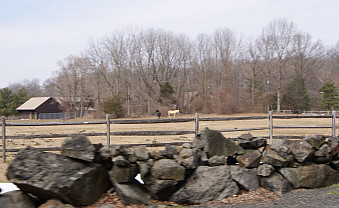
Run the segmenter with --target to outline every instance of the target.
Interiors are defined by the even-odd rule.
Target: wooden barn
[[[52,97],[35,97],[31,98],[15,110],[20,111],[20,115],[22,119],[38,119],[40,113],[59,113],[63,112],[63,110],[62,106],[57,100]]]

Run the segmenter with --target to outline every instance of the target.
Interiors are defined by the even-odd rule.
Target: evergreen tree
[[[106,100],[103,104],[103,109],[104,113],[109,114],[113,114],[118,118],[123,117],[124,115],[123,107],[122,106],[121,100],[118,96],[114,96]]]
[[[167,105],[171,105],[176,103],[176,100],[173,95],[174,94],[174,90],[172,86],[171,86],[169,82],[166,82],[162,85],[160,85],[160,95],[159,102],[162,104]]]
[[[322,95],[321,103],[321,107],[325,108],[328,110],[334,110],[334,109],[339,107],[339,101],[338,92],[333,82],[325,82],[323,86],[320,88],[320,92]]]
[[[302,76],[298,75],[299,76],[294,77],[290,83],[288,85],[286,89],[286,93],[284,94],[282,102],[284,107],[288,109],[292,109],[305,110],[309,110],[310,108],[310,99],[308,94],[307,91],[304,79],[303,80]]]
[[[18,111],[16,111],[16,109],[30,98],[29,93],[26,89],[22,88],[17,91],[17,93],[13,93],[9,88],[4,88],[0,90],[0,115],[4,116],[17,115],[18,115]]]

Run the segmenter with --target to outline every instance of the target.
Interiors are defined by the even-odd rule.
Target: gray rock
[[[150,172],[150,167],[152,166],[148,163],[144,161],[137,161],[137,164],[139,168],[139,172],[141,176],[142,177],[146,175]]]
[[[234,195],[238,193],[239,189],[235,182],[231,178],[230,172],[228,166],[217,166],[213,167],[203,166],[199,166],[193,174],[187,181],[186,184],[175,193],[174,193],[170,199],[172,201],[183,204],[199,204],[207,202],[213,200],[218,200]]]
[[[245,150],[245,154],[236,156],[236,159],[241,167],[251,168],[255,168],[259,166],[262,154],[261,153],[259,150]]]
[[[134,151],[130,150],[126,150],[123,155],[130,163],[135,163],[138,159],[134,153]]]
[[[150,157],[155,160],[165,159],[166,157],[161,153],[157,151],[154,151],[150,153]],[[164,151],[163,152],[164,154]]]
[[[154,199],[158,200],[162,200],[165,201],[169,199],[172,195],[172,194],[178,190],[178,188],[177,186],[179,181],[175,180],[160,180],[156,179],[153,177],[148,175],[148,176],[141,177],[144,182],[144,185],[145,187]]]
[[[287,143],[287,140],[277,139],[279,140],[273,140],[272,144],[269,145],[270,149],[275,151],[277,153],[284,158],[289,161],[291,161],[295,158],[294,157],[291,150],[290,149]]]
[[[339,142],[335,141],[329,141],[329,145],[331,149],[331,154],[332,154],[334,158],[338,158],[339,160]]]
[[[178,163],[179,164],[183,166],[187,169],[194,169],[198,166],[201,159],[201,154],[203,153],[199,150],[195,148],[194,149],[182,148],[178,155],[174,155],[174,157]]]
[[[252,141],[253,140],[253,136],[249,133],[245,134],[243,134],[238,137],[238,139],[244,140],[247,141]]]
[[[143,187],[137,180],[134,180],[128,183],[118,183],[114,182],[113,185],[119,197],[125,205],[126,204],[144,204],[149,205],[151,204],[150,195],[145,191]]]
[[[335,137],[331,136],[328,138],[328,142],[330,143],[335,142],[339,143],[339,136],[333,136]]]
[[[191,149],[192,148],[192,144],[188,143],[185,143],[181,146],[184,148]]]
[[[285,158],[279,154],[275,151],[270,148],[270,146],[267,146],[264,152],[263,161],[263,163],[272,165],[278,167],[284,167],[289,165],[293,160],[293,156],[291,157]]]
[[[35,202],[30,196],[19,190],[15,190],[17,191],[13,191],[5,193],[0,195],[0,208],[36,208]]]
[[[215,155],[219,155],[217,156],[223,155],[227,157],[230,156],[234,156],[238,154],[242,154],[244,153],[244,149],[238,145],[231,139],[225,138],[219,131],[211,130],[207,129],[209,128],[205,128],[201,133],[197,135],[193,142],[193,146],[202,150],[207,153],[208,157],[211,157]]]
[[[174,155],[174,158],[177,163],[181,165],[187,169],[194,169],[199,165],[199,161],[198,161],[197,157],[192,156],[184,159],[184,158],[179,155]]]
[[[288,192],[292,190],[292,189],[289,183],[283,176],[276,172],[274,172],[268,177],[259,177],[260,185],[262,187],[273,192],[274,192],[279,195],[283,195],[283,194]]]
[[[111,153],[111,151],[105,148],[101,148],[99,151],[99,153],[100,159],[105,160],[110,160],[112,158]]]
[[[178,155],[179,153],[176,147],[172,145],[167,145],[165,146],[165,150],[166,152],[168,157],[173,158],[173,155]]]
[[[263,164],[259,166],[257,170],[257,175],[260,176],[268,177],[269,176],[274,172],[275,172],[275,170],[273,166],[268,164]]]
[[[123,157],[124,156],[119,155],[119,156],[113,158],[112,160],[114,164],[114,165],[122,167],[125,167],[130,165],[130,162]]]
[[[287,141],[287,144],[291,150],[296,160],[301,163],[302,163],[308,160],[307,159],[311,158],[314,153],[314,149],[312,145],[311,145],[305,140],[291,140]]]
[[[222,165],[226,165],[227,161],[227,158],[224,156],[215,156],[217,155],[214,156],[210,158],[209,157],[208,163],[209,161],[209,165],[213,167],[214,166]]]
[[[97,163],[101,164],[102,165],[108,170],[110,170],[112,168],[113,164],[111,156],[111,151],[105,148],[101,148],[98,152],[98,154],[97,154],[94,162]]]
[[[113,168],[108,172],[111,180],[112,182],[121,183],[126,183],[134,180],[134,179],[138,173],[139,169],[137,165],[138,164],[134,164],[128,163],[127,165],[121,166],[114,163]]]
[[[179,153],[180,156],[185,159],[190,157],[194,155],[194,149],[191,149],[183,148]]]
[[[282,168],[280,169],[280,173],[291,183],[293,188],[317,188],[322,187],[329,186],[333,184],[339,183],[339,172],[333,169],[329,166],[324,164],[312,164],[314,165],[300,166],[296,168]]]
[[[199,165],[202,166],[208,166],[209,165],[208,162],[208,158],[207,154],[203,151],[198,152],[201,154],[199,154],[200,156],[199,161]]]
[[[233,166],[229,166],[232,179],[238,184],[241,189],[248,191],[253,191],[259,189],[259,181],[256,170],[249,169],[237,166],[231,165]]]
[[[138,160],[145,161],[149,159],[149,152],[146,146],[144,145],[140,145],[142,146],[138,146],[134,147],[134,153],[137,159]]]
[[[323,144],[319,149],[319,150],[314,152],[312,159],[314,161],[318,163],[329,163],[327,162],[331,161],[332,157],[332,151],[330,147],[326,144]]]
[[[63,142],[61,146],[61,155],[63,155],[74,158],[91,162],[93,162],[95,158],[96,154],[96,149],[94,145],[88,140],[86,136],[79,135],[79,136],[72,137],[66,138]]]
[[[325,136],[321,135],[314,135],[312,136],[307,136],[304,140],[308,142],[310,144],[317,149],[318,149],[324,144],[325,140]]]
[[[69,204],[65,204],[60,201],[60,200],[55,199],[51,199],[47,201],[43,204],[38,207],[39,208],[75,208],[75,207]]]
[[[186,171],[184,167],[178,164],[175,160],[167,159],[160,159],[162,160],[155,161],[154,164],[151,169],[151,175],[155,178],[161,180],[184,180],[185,178],[185,171]]]
[[[238,139],[238,142],[239,146],[240,146],[245,149],[258,149],[262,147],[266,146],[267,141],[265,140],[267,139],[263,138],[259,137],[260,138],[255,138],[249,141],[240,139]]]
[[[79,160],[74,160],[65,156],[47,152],[43,152],[33,148],[29,147],[19,152],[9,165],[6,175],[9,181],[17,185],[22,191],[30,193],[42,199],[48,199],[55,198],[76,206],[88,205],[96,201],[111,185],[108,175],[104,167],[95,163],[79,162]]]
[[[121,145],[112,145],[110,149],[111,151],[111,155],[112,157],[116,157],[116,156],[124,154],[125,151]]]
[[[333,169],[339,171],[339,160],[332,160],[329,164]]]

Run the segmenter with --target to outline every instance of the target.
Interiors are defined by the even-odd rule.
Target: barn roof
[[[16,109],[17,110],[34,110],[38,108],[38,107],[44,103],[49,99],[52,97],[34,97],[32,98],[31,98]]]

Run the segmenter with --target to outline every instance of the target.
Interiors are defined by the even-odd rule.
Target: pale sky
[[[137,27],[143,29],[151,28],[168,30],[177,33],[183,33],[193,38],[200,33],[206,33],[211,34],[220,27],[227,28],[246,38],[255,37],[261,33],[262,29],[275,19],[282,18],[293,22],[300,31],[310,33],[314,41],[320,38],[327,47],[333,47],[339,40],[339,0],[0,0],[0,89],[14,83],[27,79],[37,78],[42,82],[51,77],[53,72],[58,70],[57,62],[64,59],[70,55],[78,55],[87,48],[91,39],[97,40],[115,31]]]

